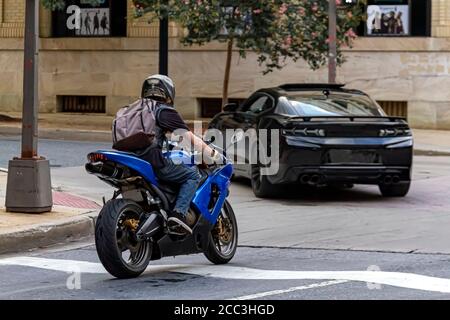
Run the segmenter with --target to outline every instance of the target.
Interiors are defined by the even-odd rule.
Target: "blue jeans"
[[[190,207],[190,203],[194,197],[201,179],[201,176],[196,167],[189,167],[182,165],[175,165],[171,160],[167,160],[167,165],[159,169],[155,169],[155,174],[161,181],[178,184],[180,187],[179,193],[176,202],[174,210],[182,214],[182,215],[186,215]]]

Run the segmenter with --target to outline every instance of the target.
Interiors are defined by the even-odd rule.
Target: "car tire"
[[[256,197],[261,198],[269,198],[277,195],[275,186],[270,183],[265,175],[261,175],[261,167],[257,165],[251,165],[251,183],[252,189]]]
[[[402,183],[390,185],[380,184],[379,187],[381,194],[385,197],[404,197],[408,194],[410,187],[411,182],[404,182]]]

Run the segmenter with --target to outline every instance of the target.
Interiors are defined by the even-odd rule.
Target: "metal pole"
[[[335,0],[329,0],[329,59],[328,66],[329,70],[328,75],[328,82],[332,84],[336,83],[336,74],[337,62],[336,58],[337,54],[337,46],[336,42],[337,34],[336,27],[337,23],[336,2]]]
[[[159,73],[163,75],[168,75],[168,49],[169,27],[169,20],[167,14],[165,14],[164,18],[160,20],[160,24],[159,51]],[[167,5],[168,1],[166,0],[161,0],[161,3]]]
[[[37,158],[37,147],[38,131],[37,127],[38,115],[38,54],[39,38],[38,34],[39,28],[39,0],[26,0],[24,58],[24,72],[23,95],[23,113],[22,142],[22,150],[21,157],[25,159]]]
[[[26,0],[25,27],[24,52],[24,67],[22,131],[22,148],[21,157],[9,161],[6,200],[5,204],[7,212],[34,213],[42,213],[51,211],[53,206],[51,186],[50,166],[49,161],[38,156],[37,150],[38,136],[38,110],[39,106],[38,91],[38,62],[39,40],[38,32],[39,30],[39,0]]]

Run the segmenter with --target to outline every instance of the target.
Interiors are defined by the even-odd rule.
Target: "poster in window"
[[[230,6],[221,7],[221,17],[222,23],[219,32],[219,36],[229,36],[229,31],[226,25],[226,21],[234,20],[234,15],[240,15],[243,23],[240,28],[238,25],[234,30],[234,34],[238,35],[242,35],[244,31],[241,27],[242,27],[246,30],[250,30],[253,23],[251,10],[243,14],[237,12],[238,8]]]
[[[110,8],[82,8],[80,15],[80,29],[76,30],[74,35],[81,36],[110,36]]]
[[[410,34],[409,25],[409,5],[369,5],[367,8],[367,18],[366,34],[369,36],[407,36]]]

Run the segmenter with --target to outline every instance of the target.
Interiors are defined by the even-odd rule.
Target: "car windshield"
[[[386,116],[386,115],[379,105],[367,96],[358,94],[321,92],[306,92],[299,95],[293,95],[287,97],[288,102],[283,104],[278,113],[294,116],[318,117],[325,116]]]

